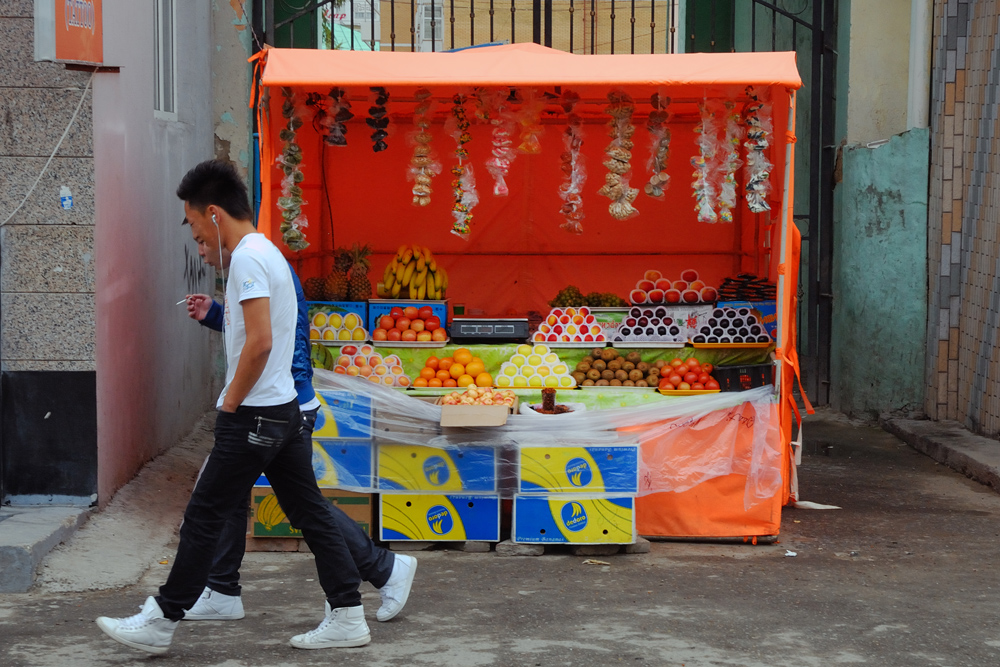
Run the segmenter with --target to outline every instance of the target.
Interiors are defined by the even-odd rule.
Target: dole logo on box
[[[453,529],[454,523],[451,513],[448,508],[440,505],[435,505],[428,511],[426,516],[429,527],[436,535],[443,535],[449,533]]]
[[[444,459],[438,456],[432,456],[425,460],[423,467],[424,476],[431,485],[440,486],[446,483],[450,478],[450,473],[448,464]]]
[[[577,502],[568,502],[561,508],[561,517],[566,528],[576,533],[586,527],[587,523],[587,516],[586,512],[581,504]]]
[[[566,470],[567,476],[573,486],[578,487],[585,487],[590,484],[593,479],[593,473],[588,462],[581,458],[574,458],[567,463]]]

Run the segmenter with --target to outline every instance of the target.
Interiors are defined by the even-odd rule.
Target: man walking
[[[358,589],[362,579],[330,506],[317,487],[311,464],[311,448],[300,436],[302,421],[291,371],[295,335],[296,303],[291,271],[278,249],[254,228],[246,189],[235,170],[224,162],[206,161],[187,172],[176,193],[184,202],[185,215],[202,257],[218,257],[221,268],[223,248],[231,253],[230,276],[226,287],[224,340],[227,360],[226,384],[219,398],[214,446],[185,512],[178,550],[170,574],[156,597],[148,597],[139,614],[126,618],[97,618],[100,629],[118,642],[152,653],[166,653],[183,612],[194,605],[206,586],[223,527],[242,503],[261,471],[265,472],[290,522],[300,529],[315,558],[319,581],[327,597],[327,613],[317,629],[290,639],[295,648],[359,647],[371,641]]]

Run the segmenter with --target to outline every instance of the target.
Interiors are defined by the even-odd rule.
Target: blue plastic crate
[[[428,306],[432,308],[434,315],[440,319],[442,327],[446,327],[448,316],[448,300],[433,301],[429,300],[409,300],[380,299],[368,301],[368,317],[367,321],[369,333],[378,328],[378,318],[389,314],[393,307],[405,308],[411,306],[418,308]]]

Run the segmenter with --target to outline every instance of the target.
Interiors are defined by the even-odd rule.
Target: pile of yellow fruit
[[[382,283],[377,287],[377,295],[382,298],[395,298],[417,300],[442,300],[448,287],[448,276],[443,267],[439,266],[430,249],[415,245],[401,245],[396,255],[385,267]]]
[[[368,337],[368,332],[364,329],[361,317],[355,313],[348,313],[324,312],[320,311],[313,314],[310,324],[310,339],[325,341],[365,341]]]

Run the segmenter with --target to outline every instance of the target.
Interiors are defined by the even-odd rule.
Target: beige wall
[[[866,143],[887,138],[907,130],[907,109],[911,0],[852,0],[850,14],[850,71],[848,84],[847,125],[847,144]]]

